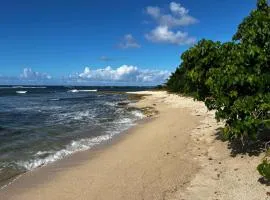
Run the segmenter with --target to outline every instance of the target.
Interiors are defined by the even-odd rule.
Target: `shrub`
[[[223,132],[227,139],[232,140],[241,140],[243,144],[251,140],[257,140],[262,131],[270,133],[270,33],[270,8],[266,0],[258,0],[257,5],[257,9],[252,11],[243,21],[239,26],[237,31],[232,41],[221,44],[220,42],[214,42],[210,40],[201,40],[194,46],[182,54],[182,63],[176,70],[169,79],[167,83],[168,89],[174,92],[179,92],[187,94],[192,94],[196,99],[204,101],[209,110],[216,109],[216,120],[225,120],[225,125]],[[257,168],[261,175],[270,179],[270,160],[266,156],[263,161]]]

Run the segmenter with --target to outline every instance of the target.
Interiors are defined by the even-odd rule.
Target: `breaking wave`
[[[47,157],[43,158],[39,158],[33,159],[26,161],[19,161],[18,160],[17,165],[27,170],[32,170],[38,167],[44,166],[55,161],[62,159],[74,153],[87,150],[98,144],[102,143],[104,141],[111,139],[113,135],[111,135],[107,134],[107,135],[98,136],[93,138],[85,139],[81,139],[77,141],[73,141],[69,144],[63,149],[55,152],[51,151],[40,151],[35,154],[36,156],[40,156],[44,155],[49,154]]]

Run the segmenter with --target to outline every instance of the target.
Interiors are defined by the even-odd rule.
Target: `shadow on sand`
[[[231,156],[234,157],[235,157],[238,155],[258,156],[263,152],[265,152],[266,148],[265,144],[266,146],[267,141],[269,141],[269,136],[270,130],[266,130],[262,132],[259,137],[258,140],[254,141],[250,141],[243,144],[240,140],[234,140],[229,142],[228,144],[228,148],[231,152]],[[216,130],[216,134],[215,135],[217,140],[223,141],[224,142],[226,141],[222,133],[222,129],[220,128]]]
[[[259,135],[258,140],[254,141],[247,142],[244,144],[239,140],[228,141],[228,148],[231,152],[230,153],[232,157],[236,157],[238,155],[258,156],[262,153],[266,151],[266,149],[270,148],[269,144],[270,138],[270,129],[267,129],[262,131]],[[221,142],[226,142],[226,141],[223,135],[221,127],[220,129],[216,129],[216,134],[215,132],[216,140],[217,140],[223,141]],[[263,177],[262,177],[258,179],[258,182],[264,185],[269,186],[270,186],[270,180],[268,180]]]

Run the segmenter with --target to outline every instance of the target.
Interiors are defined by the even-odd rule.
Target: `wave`
[[[29,91],[16,91],[17,94],[25,94]]]
[[[107,101],[109,102],[104,102],[104,105],[114,107],[117,105],[117,102],[111,102]]]
[[[93,89],[95,90],[79,90],[79,92],[97,92],[97,89]]]
[[[131,112],[137,119],[142,119],[146,117],[142,112],[138,110],[135,110]]]
[[[52,98],[54,99],[49,99],[49,101],[59,101],[61,99],[59,98]]]
[[[68,92],[76,93],[80,91],[76,89],[72,89],[74,90],[69,90]]]
[[[73,89],[68,91],[69,92],[75,93],[82,92],[97,92],[97,89],[93,90],[83,90]]]
[[[133,120],[130,118],[124,118],[120,119],[114,122],[117,124],[132,124]]]
[[[87,150],[92,148],[94,146],[110,139],[111,139],[114,134],[115,133],[105,135],[101,136],[98,136],[93,138],[81,139],[77,141],[73,141],[69,144],[63,149],[55,152],[53,153],[50,151],[43,151],[45,152],[40,151],[35,154],[39,156],[46,154],[52,154],[48,156],[47,157],[43,158],[32,159],[27,161],[18,161],[16,164],[21,167],[27,170],[32,170],[38,167],[44,166],[55,161],[62,159],[74,153]]]
[[[107,130],[105,135],[98,136],[93,138],[86,138],[78,140],[74,140],[67,145],[66,145],[64,149],[57,151],[38,151],[35,155],[36,159],[32,159],[27,161],[18,161],[16,164],[21,167],[27,170],[32,170],[38,167],[44,166],[48,164],[64,158],[74,153],[91,149],[94,146],[106,141],[110,140],[114,136],[122,132],[135,125],[135,121],[139,119],[141,119],[145,117],[141,111],[139,110],[135,110],[130,113],[134,116],[130,118],[122,118],[118,120],[117,120],[113,123],[117,124],[116,129],[115,128],[114,130],[112,126],[110,130]],[[87,116],[89,116],[89,111],[84,111],[86,112],[80,112],[75,115],[74,118],[79,118]]]

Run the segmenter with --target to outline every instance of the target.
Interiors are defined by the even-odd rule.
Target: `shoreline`
[[[202,102],[195,102],[191,98],[178,96],[161,91],[131,92],[144,96],[137,103],[130,105],[138,108],[149,107],[156,108],[159,113],[156,117],[147,119],[100,146],[83,152],[79,152],[59,161],[27,173],[6,188],[0,191],[0,199],[105,199],[190,199],[236,199],[266,199],[267,186],[261,184],[256,181],[259,177],[254,167],[261,157],[250,157],[246,155],[237,156],[233,158],[227,148],[227,143],[217,139],[217,130],[223,123],[217,124],[214,118],[214,112],[208,112]]]
[[[86,150],[82,150],[76,151],[71,154],[64,157],[60,159],[56,159],[56,160],[34,168],[30,170],[26,170],[25,172],[19,173],[11,177],[0,182],[0,192],[1,194],[1,190],[7,187],[17,180],[21,177],[40,169],[41,168],[54,166],[55,162],[63,162],[71,157],[75,155],[75,158],[78,153],[80,153],[90,151],[106,147],[106,145],[110,145],[114,140],[118,140],[122,135],[128,132],[128,130],[133,128],[134,124],[129,127],[129,128],[124,130],[119,133],[114,135],[110,138],[107,140],[102,141],[98,144],[93,146]],[[126,95],[127,97],[127,101],[122,102],[118,103],[117,107],[118,106],[122,106],[127,108],[125,109],[130,109],[131,111],[136,110],[140,110],[144,114],[144,110],[139,109],[135,106],[129,106],[129,104],[134,104],[146,95],[134,94],[128,94],[127,92],[117,91],[102,91],[101,94],[119,94]],[[143,123],[143,121],[146,121],[150,119],[144,118],[136,120],[135,122],[135,126],[139,123]]]

